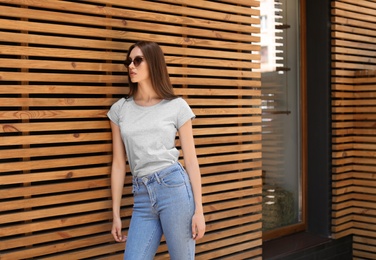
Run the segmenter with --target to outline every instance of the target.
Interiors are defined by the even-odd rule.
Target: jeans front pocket
[[[178,187],[184,185],[185,183],[184,176],[183,178],[182,173],[180,169],[177,169],[175,170],[161,178],[161,182],[164,186],[169,187]]]

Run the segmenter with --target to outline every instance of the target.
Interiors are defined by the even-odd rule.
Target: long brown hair
[[[153,88],[159,97],[163,99],[173,99],[177,97],[174,93],[172,85],[168,73],[163,51],[157,43],[153,42],[144,41],[140,41],[130,46],[128,53],[126,58],[128,59],[131,52],[135,47],[139,47],[143,54],[144,59],[148,65],[150,77]],[[138,84],[131,81],[129,73],[128,74],[128,80],[130,88],[128,95],[130,97],[135,95],[138,88]]]

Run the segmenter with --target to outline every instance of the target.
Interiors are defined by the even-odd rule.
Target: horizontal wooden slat
[[[72,216],[66,217],[64,215],[59,218],[52,219],[40,221],[29,222],[21,223],[23,224],[18,223],[11,225],[6,225],[0,228],[0,234],[3,238],[12,235],[12,236],[27,233],[57,229],[66,228],[88,224],[89,224],[101,221],[108,221],[111,217],[112,213],[110,211],[97,213],[95,212],[91,212],[85,215]]]
[[[108,176],[107,175],[103,175],[107,179],[81,180],[73,182],[75,183],[68,182],[49,184],[32,186],[28,186],[15,188],[10,188],[0,191],[1,196],[3,199],[12,198],[33,196],[37,195],[53,193],[62,192],[73,191],[75,190],[80,191],[88,189],[99,188],[107,187],[109,183]]]
[[[44,199],[38,198],[23,199],[22,202],[18,203],[7,202],[1,203],[3,211],[7,211],[26,208],[31,208],[52,205],[56,206],[60,204],[67,203],[98,199],[109,198],[110,196],[110,192],[107,188],[102,190],[88,191],[80,192],[62,195],[54,195],[42,197]],[[4,219],[7,218],[4,214]]]
[[[77,107],[84,106],[82,107],[93,106],[111,106],[118,99],[102,98],[62,98],[64,99],[58,98],[0,98],[0,102],[1,106],[14,107],[53,107]],[[248,99],[250,100],[242,99],[226,99],[226,102],[220,99],[187,99],[190,105],[195,106],[216,106],[222,102],[224,106],[248,106],[252,105],[256,106],[260,106],[261,102],[259,99]],[[352,102],[350,105],[354,105]]]
[[[43,255],[54,253],[67,250],[93,246],[97,246],[101,244],[111,242],[112,237],[109,233],[105,235],[92,236],[89,238],[78,239],[67,242],[57,243],[54,245],[39,247],[34,247],[30,249],[19,250],[10,252],[9,254],[5,253],[2,257],[5,259],[14,259],[21,258],[26,255],[30,257],[37,257]],[[50,259],[63,259],[67,256],[54,256]],[[75,253],[75,257],[79,256],[79,253]]]
[[[0,176],[0,182],[4,185],[26,183],[40,182],[47,181],[68,180],[80,178],[102,176],[107,174],[110,170],[109,165],[104,167],[95,167],[84,169],[73,169],[57,171],[53,171],[39,172],[19,174],[4,175],[4,174]]]
[[[6,59],[0,59],[3,67],[10,68],[40,69],[47,69],[54,70],[58,67],[62,70],[85,71],[101,71],[116,72],[120,72],[124,73],[126,70],[123,64],[115,64],[84,62],[77,62],[55,61],[36,60],[26,59],[22,60]],[[229,77],[239,77],[258,78],[260,74],[251,71],[229,70],[211,69],[175,67],[167,67],[170,74],[198,75],[205,76],[221,76],[225,73]]]
[[[108,231],[111,227],[111,223],[102,223],[100,224],[89,225],[85,227],[81,226],[80,228],[61,230],[57,232],[50,232],[42,234],[33,234],[30,238],[22,237],[7,239],[0,246],[0,250],[4,250],[9,249],[20,247],[24,245],[30,246],[42,243],[49,242],[52,238],[56,241],[61,241],[73,237],[79,237],[91,234],[91,230],[93,229],[100,233],[100,232],[104,233],[108,233]]]
[[[58,122],[36,123],[16,123],[0,124],[0,133],[4,133],[37,132],[60,131],[65,131],[80,130],[82,131],[92,129],[109,129],[110,125],[109,120],[92,120],[94,121],[72,122],[67,121],[65,122]]]
[[[118,87],[112,87],[78,86],[70,86],[48,85],[35,85],[23,86],[23,87],[15,85],[0,85],[0,94],[6,94],[4,93],[15,94],[23,94],[27,93],[34,94],[62,94],[66,93],[75,94],[106,94],[106,92],[109,94],[116,94],[124,96],[128,92],[128,88]],[[225,89],[205,88],[200,86],[200,89],[194,88],[190,89],[180,88],[175,88],[174,90],[177,95],[196,95],[203,96],[201,95],[210,96],[257,96],[260,92],[260,90],[252,89]]]
[[[28,135],[20,136],[6,136],[1,138],[2,142],[1,145],[14,145],[37,144],[45,144],[60,143],[81,142],[85,142],[105,140],[110,140],[111,133],[74,133],[70,134],[64,134],[56,135],[52,134],[48,135],[34,135],[26,136]]]

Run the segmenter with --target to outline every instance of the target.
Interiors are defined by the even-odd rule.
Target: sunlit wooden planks
[[[374,189],[376,185],[375,174],[376,142],[375,135],[376,105],[375,72],[376,58],[375,53],[376,47],[375,43],[376,37],[374,30],[376,23],[375,9],[376,5],[375,1],[356,1],[343,0],[332,2],[332,39],[332,83],[333,131],[333,222],[332,231],[335,238],[353,234],[353,253],[354,259],[375,259],[374,242],[376,235],[373,227],[376,217],[374,204],[375,198]]]
[[[121,257],[123,245],[115,244],[109,234],[111,215],[109,180],[111,156],[111,136],[106,116],[109,106],[128,92],[126,70],[122,63],[129,45],[138,40],[150,40],[159,42],[165,54],[169,72],[177,94],[183,96],[192,107],[197,117],[193,122],[198,156],[202,171],[204,207],[208,224],[207,236],[197,246],[197,259],[236,257],[240,259],[261,258],[261,127],[260,74],[252,70],[259,67],[258,38],[254,35],[259,31],[257,1],[145,1],[121,2],[108,0],[79,2],[47,0],[43,1],[7,0],[0,1],[0,37],[1,41],[0,76],[0,131],[1,161],[0,182],[4,188],[0,190],[1,200],[0,234],[4,240],[0,248],[1,259],[18,259],[24,257],[46,259],[78,258],[113,259]],[[131,211],[131,178],[126,177],[122,207],[123,225],[127,228]],[[163,241],[156,258],[162,259],[166,257],[167,248]]]

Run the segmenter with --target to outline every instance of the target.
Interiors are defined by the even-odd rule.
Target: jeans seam
[[[146,244],[146,249],[143,253],[143,255],[142,259],[145,259],[146,252],[149,250],[146,250],[150,248],[150,245],[153,240],[155,233],[157,229],[156,227],[155,227],[152,233],[152,235],[151,235],[147,245]]]

